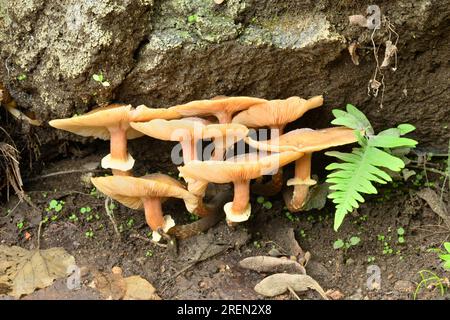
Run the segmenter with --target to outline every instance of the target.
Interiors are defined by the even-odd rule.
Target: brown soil
[[[63,299],[98,299],[100,295],[86,285],[92,280],[92,270],[109,272],[113,266],[120,266],[126,275],[139,275],[149,280],[163,299],[260,299],[253,288],[265,275],[239,268],[238,262],[245,257],[267,254],[273,247],[288,255],[292,242],[286,230],[293,228],[298,242],[304,250],[311,253],[312,259],[306,267],[307,273],[316,279],[324,289],[340,290],[346,299],[411,299],[419,278],[418,271],[426,269],[448,277],[441,267],[437,254],[427,250],[439,246],[448,238],[449,233],[426,203],[415,195],[415,190],[424,186],[424,181],[418,181],[416,185],[400,183],[395,187],[381,189],[380,195],[369,199],[354,215],[347,218],[337,234],[332,229],[332,208],[329,204],[324,210],[294,214],[290,220],[285,215],[284,204],[279,197],[271,199],[273,206],[270,210],[265,209],[252,197],[253,216],[248,222],[231,229],[223,221],[204,234],[178,242],[178,253],[155,245],[146,240],[149,230],[142,213],[118,205],[114,212],[117,224],[121,230],[120,239],[116,237],[112,224],[104,212],[104,197],[91,193],[91,187],[83,184],[80,173],[59,175],[54,177],[32,180],[44,174],[74,169],[99,160],[106,151],[103,143],[89,146],[88,151],[95,150],[95,154],[76,156],[43,164],[43,171],[33,175],[26,184],[28,195],[39,210],[32,210],[26,202],[17,205],[18,199],[14,197],[2,208],[0,220],[0,238],[2,244],[34,248],[37,242],[39,222],[47,215],[46,208],[52,199],[66,201],[55,221],[50,218],[43,226],[41,232],[41,248],[61,246],[74,256],[78,265],[86,268],[82,290],[70,292],[59,280],[53,286],[30,295],[26,299],[56,298]],[[166,144],[145,138],[132,142],[131,151],[140,162],[135,174],[160,171],[176,173],[176,168],[172,166]],[[175,217],[177,223],[187,223],[189,220],[182,202],[171,200],[164,204],[165,211]],[[367,267],[373,263],[381,268],[381,288],[372,292],[367,289]],[[332,249],[337,238],[346,239],[356,235],[362,239],[360,244],[345,251]],[[419,299],[441,298],[438,290],[426,289],[420,292]],[[383,234],[393,253],[383,255],[383,244],[376,238]],[[400,226],[406,230],[406,244],[397,243],[397,230]],[[92,207],[92,220],[80,212],[81,207]],[[320,299],[319,295],[313,292],[300,294],[301,298]],[[429,181],[438,184],[438,176],[428,175]],[[195,263],[202,254],[210,257],[206,260]],[[79,220],[75,222],[68,219],[74,212]],[[276,299],[294,299],[289,293]],[[88,230],[93,230],[93,238],[85,237]],[[16,224],[24,220],[24,227],[19,230]],[[25,240],[25,231],[31,234],[31,240]],[[373,257],[374,262],[368,262],[369,257]]]

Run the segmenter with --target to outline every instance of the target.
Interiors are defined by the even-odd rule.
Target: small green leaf
[[[257,203],[262,204],[265,202],[265,198],[263,196],[259,196],[257,199]]]
[[[267,209],[268,209],[268,210],[272,208],[272,203],[269,201],[265,201],[267,202],[264,202],[263,206]]]
[[[21,75],[17,76],[17,80],[19,81],[23,81],[27,79],[27,75],[25,74],[19,74]]]
[[[344,241],[341,239],[336,240],[333,244],[333,248],[336,249],[336,250],[344,247]]]
[[[103,82],[103,75],[101,74],[94,74],[93,76],[93,80],[97,82]]]
[[[398,243],[402,244],[405,243],[405,240],[403,236],[399,236],[398,239]]]
[[[356,236],[354,236],[350,238],[350,243],[353,247],[354,246],[360,243],[360,238]]]
[[[397,229],[397,234],[401,236],[405,234],[405,231],[403,227],[401,227]]]
[[[442,254],[438,257],[445,261],[450,261],[450,254]]]
[[[450,242],[445,242],[444,245],[445,250],[446,248],[446,251],[450,253]]]
[[[188,22],[191,23],[196,23],[198,20],[198,16],[194,14],[195,15],[192,15],[188,16]]]
[[[416,129],[413,125],[409,124],[401,124],[396,127],[400,130],[400,135],[404,135],[409,133],[415,130]]]

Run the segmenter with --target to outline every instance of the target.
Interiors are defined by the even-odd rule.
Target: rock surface
[[[272,99],[298,95],[304,97],[320,94],[325,96],[324,108],[312,111],[295,125],[326,127],[331,119],[330,109],[352,103],[362,108],[378,129],[408,121],[417,126],[416,138],[420,140],[422,147],[443,150],[448,144],[450,115],[448,81],[449,24],[450,10],[447,1],[409,0],[376,2],[399,36],[398,70],[385,69],[383,103],[381,107],[381,90],[376,98],[367,94],[367,86],[375,69],[371,38],[372,30],[349,25],[348,16],[366,13],[367,5],[356,1],[228,0],[220,4],[203,0],[54,0],[0,0],[0,77],[22,110],[31,111],[42,120],[82,113],[101,103],[116,101],[160,107],[218,95],[247,95]],[[386,41],[390,30],[384,22],[381,29],[375,32],[374,41],[380,48],[379,56],[382,61]],[[347,48],[354,41],[358,42],[359,65],[353,65]],[[55,133],[48,134],[51,129],[39,129],[42,143],[55,138]],[[106,87],[92,78],[101,73],[110,85]],[[77,138],[58,132],[59,137]],[[395,42],[395,34],[391,32],[391,39]]]

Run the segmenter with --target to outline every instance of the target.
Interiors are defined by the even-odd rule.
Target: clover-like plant
[[[393,180],[386,168],[397,173],[406,166],[401,158],[394,156],[392,150],[396,148],[414,148],[418,142],[401,136],[413,131],[415,127],[409,124],[401,124],[394,128],[387,129],[376,134],[368,119],[362,112],[352,105],[348,104],[345,111],[336,109],[332,111],[335,118],[331,123],[337,125],[342,125],[355,130],[355,134],[361,147],[353,148],[352,153],[345,153],[333,151],[324,153],[338,159],[342,162],[329,164],[326,169],[332,171],[328,175],[326,181],[331,184],[330,188],[331,192],[328,197],[335,203],[336,208],[334,224],[334,228],[337,232],[347,213],[359,207],[359,203],[365,202],[362,194],[376,194],[377,190],[372,182],[384,184]]]

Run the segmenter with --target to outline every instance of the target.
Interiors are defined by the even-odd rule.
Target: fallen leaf
[[[356,51],[356,50],[358,46],[357,42],[353,42],[348,46],[348,50],[351,57],[352,62],[356,65],[359,65],[359,57]]]
[[[283,272],[299,274],[306,274],[305,268],[298,262],[293,260],[267,256],[256,256],[254,257],[249,257],[244,259],[239,262],[239,265],[243,268],[263,273],[281,273]]]
[[[380,67],[380,68],[384,68],[388,67],[391,63],[391,59],[394,57],[396,57],[397,51],[397,47],[389,40],[388,39],[385,43],[386,48],[385,51],[385,55],[382,63]],[[396,70],[396,66],[392,69]]]
[[[121,272],[119,273],[107,273],[95,272],[93,287],[98,290],[102,297],[107,300],[120,300],[125,296],[126,292],[126,283],[123,277]]]
[[[68,275],[68,267],[75,264],[75,259],[62,248],[52,248],[45,250],[34,250],[30,251],[17,246],[8,247],[0,244],[0,287],[3,287],[2,291],[7,291],[9,295],[19,298],[23,295],[32,293],[37,289],[45,288],[51,285],[55,279],[63,278]]]
[[[326,291],[326,295],[331,299],[334,300],[342,300],[344,298],[344,294],[340,291],[336,289],[331,289]]]
[[[124,279],[126,286],[126,292],[122,300],[162,300],[156,293],[156,289],[146,280],[139,276],[131,276]]]
[[[310,190],[308,194],[308,198],[301,210],[304,211],[309,211],[314,209],[316,210],[320,210],[324,208],[327,200],[327,198],[329,191],[329,184],[327,183],[323,183],[314,186],[310,188]]]
[[[435,191],[429,188],[425,188],[416,193],[418,194],[417,195],[424,200],[425,200],[430,207],[437,215],[443,219],[445,224],[450,228],[450,216],[447,211],[446,207],[445,207],[443,202],[440,198]]]
[[[273,297],[284,293],[290,288],[297,292],[305,291],[309,289],[315,290],[321,295],[324,300],[329,300],[326,294],[320,285],[311,277],[307,275],[299,274],[290,274],[280,273],[269,276],[265,278],[255,286],[254,290],[258,293],[265,296],[269,297]]]

